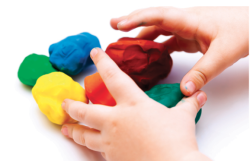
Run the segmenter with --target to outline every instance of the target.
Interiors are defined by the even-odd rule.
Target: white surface
[[[18,81],[17,74],[18,68],[24,57],[31,53],[45,54],[48,55],[48,49],[49,45],[60,40],[64,37],[86,31],[98,36],[104,51],[108,44],[124,36],[133,37],[141,30],[137,29],[127,33],[115,31],[110,27],[109,22],[112,17],[118,17],[129,13],[137,9],[155,6],[167,6],[185,7],[199,5],[205,5],[198,1],[177,1],[173,2],[156,0],[148,2],[144,1],[112,1],[76,1],[72,0],[68,1],[33,1],[15,1],[0,1],[0,41],[1,57],[0,62],[1,78],[0,83],[1,95],[0,120],[1,124],[0,141],[0,160],[7,161],[23,160],[48,161],[66,161],[70,160],[75,161],[93,161],[102,160],[100,155],[76,144],[70,140],[62,136],[60,132],[60,127],[52,124],[47,119],[39,110],[34,100],[30,91],[31,89],[24,86]],[[249,66],[248,57],[241,60],[225,71],[219,76],[206,85],[203,89],[208,94],[208,100],[203,109],[202,117],[197,125],[196,135],[200,150],[205,154],[215,160],[250,160],[249,154],[250,148],[249,133]],[[167,80],[161,82],[170,83],[180,82],[182,78],[192,67],[202,55],[198,54],[172,53],[174,63],[172,71]],[[95,68],[93,66],[89,71],[74,78],[82,85],[85,76],[95,72]],[[163,41],[165,37],[161,37],[156,41]],[[218,1],[213,1],[217,3],[209,5],[215,5],[219,3]],[[239,0],[237,5],[241,5]]]

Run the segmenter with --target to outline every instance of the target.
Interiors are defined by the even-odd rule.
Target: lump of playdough
[[[174,84],[160,84],[155,86],[150,90],[145,92],[149,97],[158,102],[164,105],[169,108],[171,108],[175,106],[184,96],[182,93],[180,89],[180,84],[178,83]],[[201,115],[202,109],[200,109],[196,116],[195,121],[196,124],[199,120]]]
[[[32,91],[33,96],[37,103],[41,112],[45,114],[51,122],[55,123],[56,124],[61,125],[65,123],[76,123],[77,121],[73,119],[62,109],[61,105],[64,99],[70,99],[83,102],[88,103],[88,100],[85,95],[85,91],[81,86],[79,83],[75,82],[72,78],[61,72],[54,72],[40,77],[37,81],[37,82],[33,88]]]
[[[50,61],[53,65],[55,67],[61,71],[69,75],[75,75],[79,73],[85,69],[87,67],[92,64],[93,64],[93,62],[90,57],[90,52],[93,48],[97,47],[101,48],[99,41],[97,37],[86,32],[84,32],[77,35],[70,36],[58,42],[53,44],[49,47]]]
[[[94,74],[86,77],[84,81],[84,84],[86,92],[87,97],[88,97],[93,104],[100,104],[110,106],[115,106],[116,104],[115,100],[109,92],[101,77],[99,73],[98,72]]]
[[[106,52],[116,63],[120,68],[134,80],[141,89],[145,91],[150,89],[160,80],[166,77],[170,73],[172,65],[172,60],[166,48],[163,44],[157,43],[153,41],[134,38],[121,38],[116,42],[111,44],[107,47]]]
[[[26,85],[33,86],[34,86],[38,78],[43,75],[51,73],[56,71],[52,66],[52,65],[49,61],[49,57],[48,57],[44,55],[39,55],[34,53],[32,54],[31,54],[26,57],[25,58],[21,64],[18,71],[18,77],[21,82]]]

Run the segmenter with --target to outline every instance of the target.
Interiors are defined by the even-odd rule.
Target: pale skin
[[[141,31],[137,37],[138,38],[153,40],[160,35],[173,35],[170,39],[163,42],[167,47],[170,53],[174,51],[183,51],[193,53],[200,51],[204,55],[188,73],[183,78],[181,82],[181,91],[187,96],[191,95],[202,87],[227,68],[232,65],[241,58],[246,57],[249,53],[249,25],[248,16],[249,14],[248,7],[199,7],[180,9],[169,7],[158,7],[154,8],[148,8],[135,11],[127,16],[111,19],[111,25],[115,30],[128,31],[140,26],[145,26],[145,28]]]
[[[122,72],[114,62],[100,49],[96,48],[91,51],[91,57],[108,89],[118,104],[114,107],[110,107],[101,105],[92,105],[67,99],[63,102],[62,107],[71,117],[87,125],[86,126],[75,124],[65,124],[62,128],[62,133],[66,136],[73,139],[77,143],[93,150],[101,152],[104,158],[109,161],[164,161],[168,160],[179,161],[206,161],[211,159],[199,152],[195,136],[195,116],[199,109],[205,104],[207,97],[205,93],[199,89],[225,69],[241,58],[247,56],[249,51],[248,24],[248,7],[211,7],[207,8],[201,7],[184,9],[180,9],[165,7],[158,7],[139,10],[132,13],[132,14],[111,20],[111,25],[114,29],[118,29],[124,31],[128,31],[139,26],[146,26],[137,37],[152,40],[161,34],[166,35],[173,35],[173,37],[165,42],[170,52],[177,51],[195,52],[201,51],[204,55],[196,65],[187,74],[183,79],[181,83],[181,89],[184,94],[188,96],[181,101],[173,108],[169,109],[151,99],[141,90],[138,87],[129,76]]]
[[[207,158],[198,151],[195,135],[195,117],[198,111],[206,101],[206,94],[201,91],[196,92],[193,96],[183,99],[175,108],[169,109],[157,102],[149,98],[135,83],[130,77],[120,70],[118,66],[109,58],[107,54],[100,49],[92,49],[91,56],[104,82],[117,103],[116,107],[110,107],[102,105],[92,105],[67,99],[63,102],[62,107],[71,117],[91,127],[91,128],[85,126],[74,124],[65,124],[62,128],[63,134],[71,138],[77,143],[96,151],[102,152],[105,159],[109,161],[129,161],[133,160],[140,161],[144,161],[187,160],[197,158],[206,160]]]

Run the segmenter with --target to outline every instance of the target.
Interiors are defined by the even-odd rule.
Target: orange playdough
[[[112,96],[109,92],[101,77],[99,73],[98,72],[94,74],[86,77],[84,81],[85,90],[86,94],[90,101],[94,104],[100,104],[110,106],[115,106],[116,104],[116,102]]]

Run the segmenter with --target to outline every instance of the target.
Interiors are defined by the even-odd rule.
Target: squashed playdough
[[[109,92],[101,77],[99,73],[98,72],[94,74],[86,77],[84,81],[85,91],[86,89],[86,94],[90,101],[94,104],[100,104],[110,106],[115,106],[116,104],[115,100]]]
[[[119,67],[134,80],[141,89],[145,91],[150,89],[160,80],[166,77],[170,73],[172,65],[172,59],[169,54],[166,48],[163,44],[157,43],[153,41],[140,39],[136,38],[121,38],[116,42],[111,44],[107,47],[106,52],[110,57],[110,58],[114,60]]]
[[[155,86],[150,90],[145,92],[149,97],[158,102],[164,105],[169,108],[171,108],[175,106],[184,96],[181,91],[180,88],[180,84],[178,83],[174,83],[176,84],[160,84]],[[196,116],[195,121],[196,124],[199,120],[201,115],[202,109],[200,109]]]
[[[97,47],[101,48],[100,43],[97,37],[89,33],[85,32],[84,32],[77,35],[70,36],[58,42],[53,44],[49,47],[50,61],[53,65],[54,66],[61,71],[69,75],[75,75],[79,73],[85,69],[87,67],[93,64],[93,62],[91,58],[90,57],[90,52],[93,48]]]
[[[26,85],[33,86],[34,86],[38,78],[43,75],[51,73],[56,71],[52,66],[52,65],[49,61],[49,57],[48,57],[44,55],[39,55],[34,53],[32,54],[31,54],[26,57],[25,58],[21,64],[18,71],[18,77],[21,82]]]
[[[51,122],[55,123],[56,124],[61,125],[65,123],[76,123],[77,121],[73,119],[62,109],[61,105],[65,98],[66,99],[70,99],[83,102],[88,103],[88,100],[85,95],[85,91],[81,86],[79,83],[75,82],[72,78],[61,72],[52,72],[54,73],[47,74],[40,77],[37,81],[37,82],[33,88],[32,91],[33,96],[37,103],[41,112],[45,114]]]

